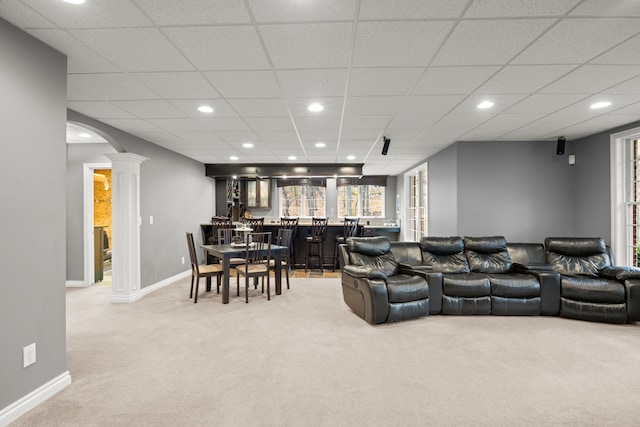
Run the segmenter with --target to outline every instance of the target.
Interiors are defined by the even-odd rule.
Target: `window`
[[[640,127],[611,135],[611,155],[612,191],[612,247],[615,257],[615,263],[619,265],[640,266],[640,133]]]
[[[385,187],[378,185],[345,185],[338,187],[338,216],[343,217],[385,217]]]
[[[410,184],[409,211],[409,238],[413,241],[419,241],[422,236],[427,236],[428,230],[428,179],[427,169],[418,171],[415,175],[408,176]]]
[[[287,185],[280,187],[280,198],[281,216],[292,217],[325,217],[325,187],[312,185]]]

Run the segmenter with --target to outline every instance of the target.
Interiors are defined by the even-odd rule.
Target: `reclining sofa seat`
[[[612,253],[602,238],[570,238],[553,237],[545,239],[546,257],[547,261],[560,276],[561,299],[560,316],[582,320],[622,323],[640,320],[640,269],[631,267],[614,266]]]
[[[400,270],[398,261],[390,250],[391,246],[390,240],[386,237],[348,237],[346,245],[341,245],[343,265],[342,272],[342,287],[344,301],[356,314],[373,324],[406,320],[427,316],[429,312],[429,287],[426,280],[418,275],[411,275],[411,271],[405,272]]]
[[[423,263],[430,266],[433,270],[429,274],[429,289],[440,287],[442,291],[442,314],[485,314],[508,315],[540,315],[541,299],[541,288],[539,279],[533,274],[525,270],[517,271],[510,257],[505,238],[501,236],[489,237],[462,237],[423,237],[420,241]]]

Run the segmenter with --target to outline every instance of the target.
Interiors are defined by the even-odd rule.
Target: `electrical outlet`
[[[152,225],[153,225],[153,216],[150,216],[149,219],[149,224]]]
[[[23,367],[25,368],[35,363],[36,361],[36,345],[37,344],[33,343],[23,348]]]
[[[183,256],[181,260],[182,264],[185,264],[185,259]]]

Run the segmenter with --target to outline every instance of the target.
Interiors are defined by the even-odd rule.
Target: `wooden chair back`
[[[359,218],[347,218],[345,217],[344,221],[343,232],[343,236],[345,239],[349,237],[354,237],[357,235],[357,231],[359,223]]]
[[[261,233],[263,230],[264,221],[264,217],[260,218],[248,218],[244,220],[244,222],[245,226],[252,229],[252,232],[257,233]]]
[[[310,236],[312,241],[318,242],[326,239],[328,224],[328,218],[323,218],[313,217],[312,219],[311,232]]]

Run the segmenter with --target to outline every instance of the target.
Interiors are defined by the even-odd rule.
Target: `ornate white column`
[[[140,227],[141,223],[139,190],[140,186],[140,164],[148,158],[131,153],[104,154],[112,161],[112,281],[112,290],[111,303],[129,303],[141,298],[140,275]]]

